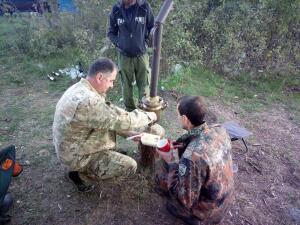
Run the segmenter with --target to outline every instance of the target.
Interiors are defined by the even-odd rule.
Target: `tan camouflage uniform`
[[[219,126],[210,128],[205,123],[191,130],[186,134],[179,138],[176,142],[184,144],[184,148],[179,150],[180,159],[179,163],[166,163],[161,160],[157,160],[156,175],[156,182],[158,191],[165,194],[170,197],[168,201],[176,211],[179,217],[186,218],[195,218],[205,224],[211,224],[220,222],[224,214],[228,209],[234,198],[233,192],[234,190],[234,183],[232,170],[231,145],[230,139],[225,129]]]
[[[118,131],[122,132],[146,126],[153,121],[150,114],[139,110],[135,110],[129,113],[122,109],[115,106],[110,103],[105,101],[105,96],[99,94],[90,84],[86,79],[81,79],[81,81],[73,85],[66,91],[57,104],[54,118],[53,129],[53,140],[56,152],[61,162],[67,166],[69,170],[75,171],[79,171],[81,175],[88,175],[94,179],[105,179],[117,177],[125,177],[135,173],[137,165],[134,159],[122,154],[115,152],[116,146],[116,136]]]

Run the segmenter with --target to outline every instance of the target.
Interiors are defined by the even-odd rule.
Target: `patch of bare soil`
[[[59,97],[41,92],[32,93],[29,99],[31,106],[27,111],[39,111],[44,107],[39,117],[35,114],[26,118],[10,137],[10,142],[18,147],[17,152],[18,158],[24,166],[24,172],[17,178],[12,181],[10,190],[15,198],[13,217],[11,224],[42,224],[47,225],[60,224],[79,225],[83,224],[124,225],[157,225],[183,225],[181,221],[169,215],[165,208],[165,200],[153,191],[153,178],[150,172],[139,170],[136,176],[129,180],[118,183],[110,181],[104,181],[98,184],[95,191],[83,194],[76,192],[72,184],[64,178],[64,170],[60,165],[56,157],[51,138],[51,121],[40,126],[44,113],[53,114],[55,105]],[[232,224],[300,224],[300,170],[299,166],[300,158],[299,150],[300,142],[300,126],[289,119],[288,113],[278,104],[268,111],[245,114],[236,114],[240,111],[237,104],[227,108],[215,100],[208,103],[210,111],[207,121],[211,123],[233,120],[238,122],[253,132],[253,136],[247,139],[249,151],[243,155],[244,147],[240,141],[233,142],[233,155],[234,161],[238,166],[238,171],[235,175],[236,201],[222,223],[223,225]],[[184,132],[177,126],[176,105],[174,93],[164,92],[162,97],[169,102],[169,106],[164,113],[162,123],[167,128],[167,135],[174,139]],[[11,103],[10,98],[0,97],[0,107],[9,107]],[[10,122],[0,120],[1,124],[6,124]],[[136,148],[133,142],[128,147]],[[54,105],[47,110],[48,105]],[[30,94],[25,91],[22,95]],[[17,91],[11,94],[18,95]]]

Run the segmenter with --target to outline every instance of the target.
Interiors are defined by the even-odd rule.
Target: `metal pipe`
[[[156,97],[157,95],[157,88],[159,73],[160,62],[161,48],[162,37],[163,25],[173,5],[173,0],[165,0],[155,20],[155,28],[153,42],[154,51],[153,55],[152,66],[151,76],[150,91],[150,97]]]
[[[156,97],[157,95],[157,88],[159,73],[161,49],[162,30],[163,30],[162,24],[158,23],[157,22],[155,30],[153,42],[154,50],[152,64],[151,76],[150,91],[150,97]]]
[[[155,20],[156,22],[160,23],[164,23],[169,13],[172,8],[173,4],[173,0],[165,0]]]
[[[167,105],[165,101],[157,95],[157,87],[159,75],[161,48],[163,25],[171,9],[173,4],[173,0],[165,0],[155,21],[155,27],[153,39],[153,46],[154,50],[152,62],[151,78],[150,89],[150,97],[146,97],[146,96],[142,99],[140,107],[146,111],[151,111],[156,113],[158,118],[160,117],[160,113]],[[155,148],[143,145],[140,142],[139,149],[141,153],[141,165],[144,167],[153,167],[154,164]]]

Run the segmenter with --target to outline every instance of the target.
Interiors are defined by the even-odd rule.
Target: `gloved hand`
[[[146,112],[151,121],[152,122],[149,124],[153,124],[157,121],[157,117],[156,113],[152,112]]]
[[[156,149],[157,154],[167,163],[178,163],[179,161],[178,150],[176,149],[171,148],[171,150],[167,152],[160,151],[159,149]]]
[[[17,162],[15,162],[13,172],[13,177],[17,177],[23,170],[22,166]]]

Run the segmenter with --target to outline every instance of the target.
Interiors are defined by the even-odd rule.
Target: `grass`
[[[15,33],[17,28],[22,25],[22,21],[15,18],[9,18],[0,17],[0,92],[1,98],[0,123],[1,127],[0,134],[0,142],[9,142],[17,137],[19,143],[26,143],[30,140],[34,141],[45,136],[45,132],[41,132],[41,130],[49,130],[52,124],[55,104],[49,103],[49,99],[53,99],[54,96],[59,95],[73,82],[67,77],[60,77],[55,83],[47,79],[47,74],[70,65],[75,61],[71,58],[77,53],[72,49],[65,49],[63,54],[58,54],[43,58],[31,57],[22,53],[22,51],[15,51],[13,43],[19,36]],[[37,100],[43,101],[44,96],[44,102],[42,107],[36,105]],[[25,136],[23,128],[27,126],[31,129],[27,130]],[[46,135],[51,135],[51,132],[46,132]],[[46,92],[50,96],[45,96]],[[6,118],[10,122],[5,122]]]
[[[53,82],[47,79],[47,74],[69,66],[76,63],[76,59],[77,52],[76,48],[65,48],[64,51],[41,58],[37,57],[31,57],[18,50],[14,44],[18,39],[16,32],[18,28],[27,26],[27,22],[17,18],[8,18],[0,17],[0,94],[6,97],[6,107],[0,111],[0,118],[13,117],[6,131],[4,132],[14,133],[27,118],[37,118],[38,124],[32,131],[31,136],[36,137],[40,136],[38,130],[51,126],[54,111],[55,103],[49,105],[46,101],[52,98],[59,98],[65,90],[75,82],[77,82],[63,75]],[[227,105],[238,104],[246,112],[251,112],[264,109],[270,106],[274,103],[284,104],[288,110],[292,112],[294,118],[299,118],[300,104],[300,93],[287,92],[286,89],[293,86],[300,87],[300,78],[288,76],[280,77],[265,75],[258,79],[254,79],[245,74],[238,77],[229,79],[221,75],[204,68],[199,67],[193,67],[183,68],[176,73],[168,76],[164,79],[160,81],[160,86],[167,90],[173,90],[185,95],[201,95],[209,98],[220,99],[222,103]],[[108,93],[108,99],[117,105],[121,105],[120,98],[122,97],[120,80],[116,80],[115,87]],[[41,93],[49,95],[45,100],[45,106],[42,108],[28,108],[35,99],[29,93]],[[14,94],[8,97],[7,92],[8,89],[13,90],[24,90],[19,94]],[[1,135],[0,141],[9,140],[9,136],[5,135]],[[136,88],[133,95],[137,96]]]
[[[184,68],[176,73],[170,75],[165,79],[160,82],[161,87],[168,90],[174,90],[186,95],[199,95],[212,98],[220,98],[224,104],[230,104],[234,102],[240,105],[243,110],[250,112],[266,108],[274,103],[283,103],[290,109],[293,111],[300,111],[300,93],[292,93],[286,94],[286,88],[290,86],[295,86],[300,87],[300,78],[288,76],[284,77],[279,77],[267,75],[260,78],[253,79],[249,75],[245,74],[235,78],[228,79],[221,75],[204,68],[197,66],[199,67],[194,67]]]
[[[286,94],[286,87],[295,85],[299,87],[300,83],[300,78],[295,78],[290,76],[280,77],[265,75],[258,79],[252,79],[248,74],[244,74],[236,78],[228,79],[221,75],[200,67],[181,68],[177,73],[170,75],[159,84],[168,90],[175,90],[183,94],[190,95],[201,95],[207,97],[218,98],[222,100],[224,104],[229,104],[233,102],[240,104],[242,109],[246,111],[252,111],[259,110],[274,103],[274,102],[287,104],[287,108],[293,111],[299,111],[300,97],[300,93],[290,93]],[[61,77],[55,82],[43,82],[47,79],[46,75],[52,72],[76,63],[77,59],[77,52],[76,48],[66,48],[56,54],[41,58],[37,57],[32,57],[22,54],[23,50],[17,51],[23,46],[17,31],[29,27],[30,18],[26,18],[0,17],[0,69],[1,77],[0,86],[23,87],[31,87],[32,81],[40,81],[42,85],[37,87],[42,91],[59,94],[74,82],[66,77]],[[121,87],[119,79],[115,84],[115,88],[108,94],[108,99],[118,104],[121,97]],[[136,88],[133,95],[137,96]],[[1,88],[0,93],[3,93],[3,88]],[[18,45],[14,44],[17,41]]]
[[[4,55],[9,51],[10,51],[13,46],[14,46],[18,39],[18,37],[17,32],[19,28],[23,28],[26,22],[24,20],[20,20],[12,17],[10,18],[4,17],[0,17],[0,50],[1,48],[0,56],[3,55]]]
[[[24,176],[20,181],[16,180],[25,191],[19,193],[17,184],[15,190],[16,199],[20,200],[17,208],[21,210],[16,220],[28,224],[44,218],[56,221],[55,212],[51,211],[51,204],[55,201],[55,208],[58,201],[66,204],[65,195],[70,190],[65,187],[65,183],[58,182],[56,165],[58,161],[53,157],[47,158],[38,156],[39,150],[46,150],[50,152],[51,156],[55,155],[51,139],[53,116],[56,102],[62,94],[74,81],[67,77],[60,77],[54,82],[49,81],[46,76],[50,72],[66,67],[75,63],[76,49],[65,49],[64,53],[55,54],[45,58],[34,58],[14,52],[10,52],[2,41],[9,41],[14,39],[13,32],[3,30],[2,28],[14,30],[3,25],[0,18],[0,104],[0,142],[7,142],[15,144],[18,148],[17,156],[21,158],[21,162],[30,161],[30,166],[26,167],[27,174],[32,173],[34,177],[40,174],[33,187],[26,188],[26,183],[31,182],[31,178]],[[278,77],[274,79],[266,76],[257,81],[244,76],[234,79],[227,79],[221,75],[199,67],[189,67],[169,76],[159,84],[168,90],[174,90],[183,94],[203,95],[209,98],[221,99],[223,103],[229,105],[236,101],[245,111],[253,111],[261,109],[278,102],[286,104],[286,108],[295,112],[299,111],[300,95],[294,93],[286,94],[285,90],[288,86],[299,85],[297,79]],[[141,201],[149,199],[148,183],[153,179],[150,175],[146,177],[147,172],[143,172],[143,174],[135,180],[127,191],[122,194]],[[121,105],[118,99],[122,97],[119,79],[115,84],[115,88],[110,91],[108,98],[116,104]],[[118,140],[118,147],[128,150],[130,155],[134,155],[136,144],[123,140]],[[169,129],[170,123],[164,119],[161,124],[166,128],[168,137],[178,137],[175,129]],[[103,188],[103,196],[109,199],[115,195],[112,188],[110,197]],[[70,214],[62,214],[68,211],[64,210],[60,217],[68,219]],[[102,198],[101,203],[105,207],[109,202]],[[40,183],[45,183],[46,189],[40,189]],[[56,198],[51,197],[52,191],[55,195],[62,194]],[[48,212],[44,211],[43,204],[47,206]],[[1,121],[6,118],[10,118],[10,122]],[[64,188],[53,189],[53,185]],[[292,204],[299,206],[299,201]],[[75,208],[82,204],[74,204]],[[39,199],[44,199],[47,204]],[[6,54],[1,54],[6,50]],[[124,201],[129,201],[125,197]],[[45,193],[49,195],[44,197]],[[94,204],[99,206],[98,202]],[[46,179],[53,180],[50,182]],[[40,204],[33,203],[40,202]],[[100,198],[102,193],[101,189]]]

